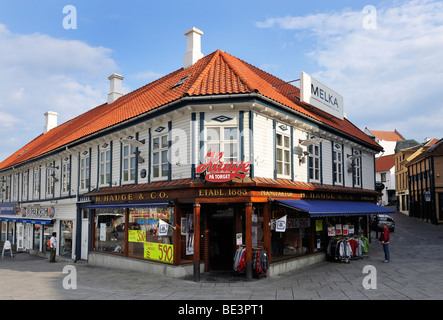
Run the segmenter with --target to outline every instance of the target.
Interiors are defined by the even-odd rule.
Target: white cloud
[[[362,26],[367,13],[360,11],[352,11],[348,9],[299,17],[270,18],[263,22],[257,22],[256,26],[262,28],[276,27],[282,29],[297,31],[297,36],[305,35],[316,41],[314,50],[305,54],[317,64],[320,70],[312,75],[343,95],[345,100],[345,110],[350,120],[361,128],[367,126],[372,129],[387,130],[397,129],[407,137],[420,140],[426,136],[439,138],[443,136],[441,128],[443,117],[440,93],[443,86],[443,65],[441,61],[443,54],[443,2],[428,0],[417,0],[398,3],[396,7],[389,6],[389,2],[376,6],[377,29],[367,29]],[[302,41],[307,41],[307,37],[302,36]]]
[[[59,124],[68,120],[106,101],[109,88],[108,75],[118,71],[117,65],[111,57],[112,50],[101,47],[93,47],[81,41],[60,39],[37,33],[33,34],[16,34],[12,32],[4,25],[0,24],[0,69],[2,73],[0,80],[0,146],[3,156],[0,161],[7,155],[12,153],[38,135],[42,133],[44,122],[44,113],[49,110],[59,112]]]

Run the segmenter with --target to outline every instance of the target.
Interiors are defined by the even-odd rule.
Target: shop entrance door
[[[234,208],[229,206],[217,206],[208,206],[207,216],[209,233],[209,265],[210,271],[221,271],[232,270],[234,253]]]

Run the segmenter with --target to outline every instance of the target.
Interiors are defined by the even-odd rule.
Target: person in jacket
[[[385,260],[382,262],[389,263],[390,261],[389,242],[389,230],[387,227],[386,223],[383,223],[383,229],[379,239],[381,242],[382,243],[385,255]]]

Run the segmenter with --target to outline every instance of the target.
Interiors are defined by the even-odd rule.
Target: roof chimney
[[[52,129],[56,127],[57,127],[57,123],[58,113],[51,111],[49,111],[44,114],[45,116],[45,120],[44,133],[46,133]]]
[[[121,92],[122,85],[122,81],[124,78],[120,75],[114,73],[114,74],[107,78],[110,80],[110,92],[108,95],[108,104],[111,104],[123,95]]]
[[[185,69],[191,66],[197,62],[197,61],[203,57],[203,53],[201,51],[201,35],[203,35],[202,31],[194,27],[185,32],[187,39],[187,50],[184,56],[184,67]]]

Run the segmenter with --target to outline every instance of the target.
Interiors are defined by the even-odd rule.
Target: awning
[[[141,203],[117,203],[97,204],[92,204],[87,207],[89,209],[111,208],[128,208],[149,207],[165,207],[169,205],[169,202],[145,202]]]
[[[383,214],[390,214],[395,213],[395,211],[372,203],[366,202],[329,201],[305,200],[276,200],[276,202],[284,206],[297,210],[309,213],[311,217],[343,216],[358,215]]]
[[[43,225],[49,225],[54,222],[53,221],[52,219],[34,219],[19,217],[15,217],[12,216],[8,217],[0,217],[0,221],[14,222],[25,223],[29,223]]]

